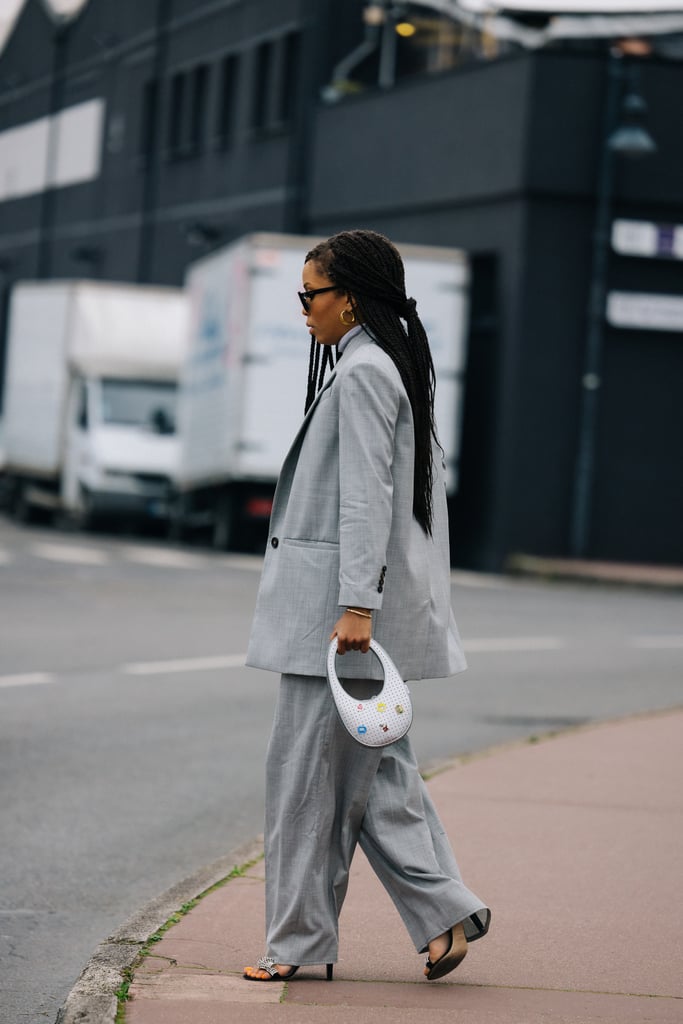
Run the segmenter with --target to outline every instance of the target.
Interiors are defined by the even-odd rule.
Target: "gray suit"
[[[446,501],[440,453],[434,445],[433,534],[427,537],[412,515],[413,485],[413,421],[409,400],[395,364],[364,331],[350,340],[338,364],[309,411],[284,462],[275,496],[268,544],[247,656],[249,666],[286,673],[324,676],[329,634],[346,605],[373,608],[373,636],[387,649],[405,679],[447,677],[467,667],[450,605],[449,549]],[[345,677],[376,677],[381,672],[375,659],[347,653],[343,666]]]
[[[484,903],[465,887],[441,824],[420,777],[408,737],[381,750],[361,747],[343,728],[324,677],[328,636],[346,605],[374,608],[373,635],[385,646],[406,679],[445,676],[464,669],[465,663],[450,605],[449,556],[445,491],[438,458],[433,491],[433,537],[426,536],[412,515],[414,434],[410,403],[395,364],[364,331],[350,339],[340,361],[308,413],[284,464],[275,497],[269,541],[247,657],[249,666],[283,672],[267,760],[265,852],[268,951],[279,963],[300,965],[337,961],[339,915],[346,892],[352,855],[359,842],[394,901],[418,951],[426,950],[429,940],[462,920],[469,941],[486,934],[490,915]],[[341,665],[353,695],[367,700],[377,688],[368,678],[381,672],[377,660],[350,652]]]

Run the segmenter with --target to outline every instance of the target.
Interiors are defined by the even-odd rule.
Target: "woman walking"
[[[325,676],[327,647],[335,637],[346,689],[361,701],[376,692],[381,668],[368,649],[372,637],[385,647],[405,680],[451,676],[466,667],[451,607],[447,513],[441,451],[434,432],[434,373],[428,342],[413,299],[406,296],[402,258],[389,240],[373,231],[343,231],[315,247],[306,257],[300,297],[312,341],[306,416],[282,467],[273,507],[268,544],[247,658],[248,665],[282,673],[266,768],[266,821],[265,826],[267,955],[243,972],[250,981],[289,979],[301,965],[327,964],[330,980],[338,949],[338,920],[346,892],[352,856],[358,842],[393,901],[418,952],[429,954],[424,972],[430,981],[446,975],[463,960],[469,943],[487,932],[491,912],[463,883],[448,840],[420,776],[408,736],[382,749],[360,746],[341,725]],[[335,347],[338,359],[326,382],[323,378]]]

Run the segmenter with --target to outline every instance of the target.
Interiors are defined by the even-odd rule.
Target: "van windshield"
[[[171,382],[143,381],[112,379],[103,379],[102,384],[102,418],[104,423],[133,426],[137,426],[155,433],[164,434],[174,434],[176,429],[176,411],[177,389],[176,384]]]

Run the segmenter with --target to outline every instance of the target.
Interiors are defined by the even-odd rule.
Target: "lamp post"
[[[628,75],[624,73],[624,58],[614,51],[610,51],[607,68],[607,85],[599,163],[592,257],[592,267],[587,316],[587,327],[582,370],[577,453],[575,468],[570,543],[570,554],[576,558],[585,557],[588,549],[595,474],[596,443],[604,343],[604,329],[607,292],[607,274],[610,243],[615,166],[617,157],[636,158],[653,154],[658,148],[642,123],[648,107],[639,92],[635,66],[628,67]],[[620,109],[624,80],[627,86]]]
[[[2,413],[4,404],[4,392],[6,353],[6,344],[10,289],[12,281],[12,273],[13,265],[11,259],[0,259],[0,414]]]
[[[59,143],[60,113],[63,107],[65,82],[68,29],[68,21],[62,17],[55,23],[53,37],[53,48],[52,65],[50,70],[47,127],[47,140],[44,176],[45,180],[40,202],[38,250],[37,255],[36,278],[50,278],[52,271],[52,256],[54,224],[56,205],[56,173]]]

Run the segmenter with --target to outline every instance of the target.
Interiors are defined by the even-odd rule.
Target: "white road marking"
[[[31,685],[46,684],[54,681],[54,677],[51,673],[39,672],[0,676],[0,687],[11,687]]]
[[[109,565],[109,557],[106,552],[95,548],[56,544],[43,544],[34,544],[30,549],[31,553],[37,556],[51,561],[87,565]]]
[[[647,635],[637,636],[632,638],[632,645],[638,648],[647,649],[660,649],[664,650],[683,649],[683,634],[672,634],[670,635]]]
[[[130,663],[123,666],[122,670],[125,674],[134,675],[148,675],[185,672],[210,670],[224,668],[244,667],[247,654],[234,654],[171,660],[167,661]]]
[[[559,637],[542,637],[470,638],[463,641],[464,650],[469,653],[503,652],[507,653],[557,650],[566,646],[565,640]]]
[[[245,667],[246,653],[241,653],[156,661],[147,661],[124,664],[117,670],[129,676],[145,676],[206,671]],[[540,651],[559,650],[567,645],[563,637],[541,637],[472,638],[464,642],[465,651],[469,653],[520,653]],[[37,684],[53,682],[55,678],[54,674],[43,672],[35,672],[16,675],[0,676],[0,687],[6,687]],[[683,646],[683,638],[666,638],[680,641],[674,646]]]
[[[206,560],[198,556],[171,549],[132,547],[119,548],[120,553],[126,560],[134,563],[163,568],[186,569],[204,568],[207,564]]]
[[[232,555],[228,554],[220,557],[220,564],[223,564],[230,568],[260,573],[262,570],[264,562],[264,557],[260,555]]]

